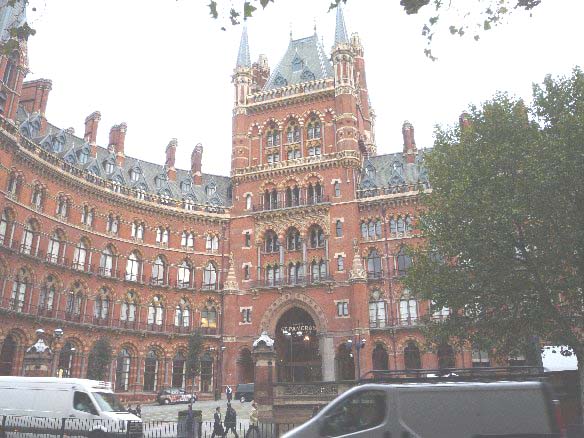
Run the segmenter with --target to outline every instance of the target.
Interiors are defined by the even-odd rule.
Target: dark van
[[[247,383],[245,384],[238,384],[235,393],[235,398],[241,401],[239,402],[252,401],[254,398],[254,383]]]

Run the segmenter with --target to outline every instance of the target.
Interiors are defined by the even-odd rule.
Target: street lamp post
[[[290,378],[293,383],[294,381],[294,375],[292,361],[293,361],[292,356],[292,333],[286,330],[284,331],[283,332],[284,336],[289,340],[290,350],[289,360]]]
[[[360,333],[354,336],[354,339],[349,338],[346,343],[347,348],[351,351],[354,345],[354,347],[357,353],[357,380],[359,380],[361,376],[360,357],[360,353],[361,349],[365,347],[366,339],[362,338]]]

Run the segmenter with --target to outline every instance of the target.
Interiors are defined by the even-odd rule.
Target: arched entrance
[[[275,335],[278,371],[278,381],[285,382],[309,382],[322,380],[322,361],[319,350],[319,340],[317,336],[316,325],[311,315],[305,310],[297,306],[286,311],[277,322]]]
[[[336,377],[338,381],[355,380],[355,363],[352,351],[347,348],[346,344],[343,343],[338,347],[337,352],[335,359],[336,363]]]
[[[11,375],[16,355],[17,344],[13,337],[9,334],[5,339],[0,352],[0,375],[6,376]]]
[[[388,370],[388,354],[385,348],[381,343],[377,343],[372,353],[372,357],[373,367],[374,370]]]

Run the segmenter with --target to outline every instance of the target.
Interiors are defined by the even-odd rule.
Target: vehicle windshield
[[[110,412],[126,412],[126,410],[113,393],[97,392],[92,392],[93,395],[96,401],[99,406],[101,411]]]

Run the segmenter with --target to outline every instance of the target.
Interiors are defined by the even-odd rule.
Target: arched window
[[[218,251],[218,247],[219,241],[218,236],[209,234],[206,237],[206,251],[209,252],[214,252]]]
[[[300,204],[300,190],[297,185],[293,187],[288,187],[286,190],[285,199],[286,197],[286,207],[290,207],[297,206]]]
[[[44,196],[44,191],[41,185],[39,184],[35,184],[33,188],[33,189],[31,200],[31,205],[37,209],[41,209],[43,204]]]
[[[453,348],[447,344],[441,344],[438,348],[437,352],[438,360],[438,365],[440,369],[449,368],[455,368],[455,357]]]
[[[189,249],[194,247],[194,234],[191,232],[183,231],[181,235],[181,247]]]
[[[322,196],[322,186],[317,182],[314,186],[311,182],[308,186],[307,192],[308,198],[308,203],[309,205],[319,203],[323,201]]]
[[[192,270],[191,266],[187,260],[183,260],[178,267],[177,278],[178,288],[191,288],[191,270]]]
[[[5,376],[12,375],[12,371],[14,366],[17,350],[17,343],[12,335],[7,335],[0,349],[0,376]]]
[[[111,245],[109,245],[101,252],[99,274],[108,277],[112,277],[113,273],[114,251]]]
[[[335,227],[335,233],[336,237],[342,237],[343,235],[343,223],[339,218],[336,222]]]
[[[52,311],[56,292],[56,278],[52,275],[48,275],[44,283],[41,288],[38,305],[39,312],[44,313]]]
[[[116,374],[115,387],[116,391],[124,392],[129,390],[129,380],[131,365],[131,356],[127,348],[123,348],[118,354],[116,362]]]
[[[267,147],[272,147],[279,146],[280,144],[280,132],[276,124],[275,123],[271,123],[270,127],[266,133]]]
[[[280,267],[278,264],[274,263],[273,265],[267,265],[266,268],[266,285],[271,286],[275,286],[279,284],[280,280]]]
[[[409,232],[413,231],[413,223],[412,219],[408,214],[405,218],[405,232],[407,233],[411,233]]]
[[[300,141],[300,129],[298,125],[295,121],[292,121],[288,127],[286,132],[287,136],[287,142],[288,144],[301,142]]]
[[[400,321],[401,325],[415,325],[418,319],[417,310],[417,301],[414,299],[410,299],[406,297],[400,300]]]
[[[58,377],[68,378],[73,377],[73,363],[75,356],[76,349],[71,342],[66,342],[63,346],[59,355],[58,364]]]
[[[294,263],[290,262],[288,266],[288,280],[290,284],[297,284],[303,282],[304,278],[303,271],[303,265],[299,262]]]
[[[107,232],[114,234],[118,234],[119,222],[119,216],[114,216],[111,212],[108,216],[106,224],[106,228]]]
[[[264,209],[266,210],[270,210],[277,209],[278,207],[278,193],[277,191],[274,187],[271,191],[267,189],[264,193]]]
[[[156,228],[156,243],[164,246],[168,245],[169,237],[169,229],[161,226],[160,226]]]
[[[367,270],[368,278],[376,279],[381,278],[382,274],[381,263],[381,258],[378,253],[376,249],[370,249],[367,259]]]
[[[149,326],[155,326],[162,327],[163,323],[164,313],[164,309],[161,297],[157,295],[153,297],[148,307],[148,311],[147,322]]]
[[[270,230],[265,233],[265,251],[268,253],[278,252],[280,247],[278,237],[274,231]]]
[[[217,268],[212,262],[208,262],[204,270],[203,275],[203,283],[202,288],[205,290],[212,290],[216,289],[217,285]]]
[[[144,380],[143,391],[156,391],[158,383],[159,363],[159,359],[157,353],[152,349],[148,351],[145,359],[144,372]]]
[[[128,257],[126,267],[126,271],[125,278],[127,281],[131,281],[135,282],[139,280],[141,271],[141,259],[140,254],[136,251],[132,251]]]
[[[145,226],[143,222],[135,221],[131,224],[131,237],[137,240],[143,240],[144,238],[144,234]]]
[[[19,56],[17,51],[15,51],[7,58],[7,62],[3,77],[3,83],[9,88],[13,90],[15,89],[18,70],[17,68],[19,63]]]
[[[390,233],[392,236],[396,236],[397,234],[397,223],[395,219],[395,218],[392,217],[390,220]]]
[[[181,328],[188,328],[190,325],[190,307],[187,301],[182,297],[180,301],[177,305],[175,309],[175,315],[174,326]]]
[[[110,304],[110,300],[107,288],[101,288],[98,292],[95,300],[94,307],[94,318],[97,320],[107,320],[109,316]]]
[[[93,225],[94,213],[94,209],[89,207],[88,205],[84,205],[82,208],[81,219],[81,223],[89,227]]]
[[[397,272],[399,276],[403,276],[407,274],[408,269],[411,267],[412,261],[410,256],[406,254],[405,249],[402,247],[398,253],[396,262]]]
[[[209,353],[205,352],[201,358],[200,381],[200,391],[204,393],[210,393],[213,388],[213,359]]]
[[[25,302],[27,295],[27,290],[31,284],[31,277],[29,272],[25,268],[21,268],[18,272],[13,282],[12,294],[11,295],[10,308],[15,311],[20,312],[24,311]]]
[[[215,334],[217,327],[217,310],[213,307],[208,307],[201,310],[201,319],[200,326],[204,334]]]
[[[88,162],[90,153],[88,149],[84,148],[78,152],[78,156],[79,164],[85,164]]]
[[[166,272],[167,264],[163,256],[157,256],[152,266],[152,271],[151,284],[158,285],[162,285],[166,283]]]
[[[247,194],[245,197],[245,206],[246,210],[251,210],[252,208],[252,198],[251,194]]]
[[[84,297],[82,285],[79,281],[75,281],[72,286],[69,292],[67,297],[66,308],[66,319],[80,319],[81,315],[84,310]]]
[[[12,172],[9,177],[7,187],[7,191],[10,195],[14,196],[18,195],[20,186],[21,179],[17,173],[13,172]]]
[[[326,262],[322,259],[318,261],[314,259],[311,264],[311,277],[313,282],[318,282],[326,280],[327,276],[327,269]]]
[[[186,381],[185,377],[186,363],[186,358],[184,353],[179,351],[176,354],[173,359],[172,366],[172,388],[185,388]]]
[[[342,381],[347,381],[355,379],[355,366],[354,359],[352,351],[348,348],[347,344],[341,344],[339,347],[335,358],[337,374],[337,380]]]
[[[287,250],[292,251],[300,250],[301,249],[301,245],[300,234],[296,228],[292,228],[288,231],[287,236]]]
[[[60,263],[61,249],[61,242],[63,239],[61,233],[58,231],[54,231],[50,238],[47,253],[47,260],[51,263]]]
[[[85,271],[86,263],[88,246],[85,240],[81,239],[74,249],[73,268],[78,270]]]
[[[373,370],[389,370],[388,363],[388,355],[387,351],[382,344],[378,343],[375,347],[372,353]]]
[[[137,167],[130,170],[130,179],[132,182],[136,182],[140,179],[141,173],[141,169]]]
[[[321,138],[321,125],[320,121],[316,116],[312,116],[311,120],[310,121],[307,126],[307,136],[308,140],[319,139]]]
[[[14,225],[13,215],[9,209],[5,209],[2,213],[0,217],[0,245],[8,246],[11,244]]]
[[[406,370],[415,369],[420,369],[422,368],[421,364],[421,360],[420,351],[417,345],[414,341],[408,341],[404,349],[404,366]]]
[[[68,217],[69,209],[69,201],[67,197],[63,195],[59,195],[57,198],[56,211],[56,216],[61,217],[59,218],[65,219]]]
[[[387,324],[387,303],[382,300],[378,299],[375,301],[369,301],[369,313],[370,327],[375,328],[384,328]]]
[[[136,297],[134,292],[130,291],[127,294],[124,300],[121,305],[120,314],[120,321],[127,323],[134,323],[136,319],[136,309],[137,311]]]
[[[36,254],[38,248],[39,238],[39,234],[40,228],[38,224],[35,219],[31,219],[27,221],[24,227],[21,244],[21,252],[25,254]]]
[[[405,232],[405,223],[404,219],[400,216],[398,216],[397,223],[397,233],[401,235],[402,234]]]
[[[312,226],[310,232],[310,244],[311,248],[319,248],[324,247],[325,243],[325,239],[323,229],[319,226]]]

